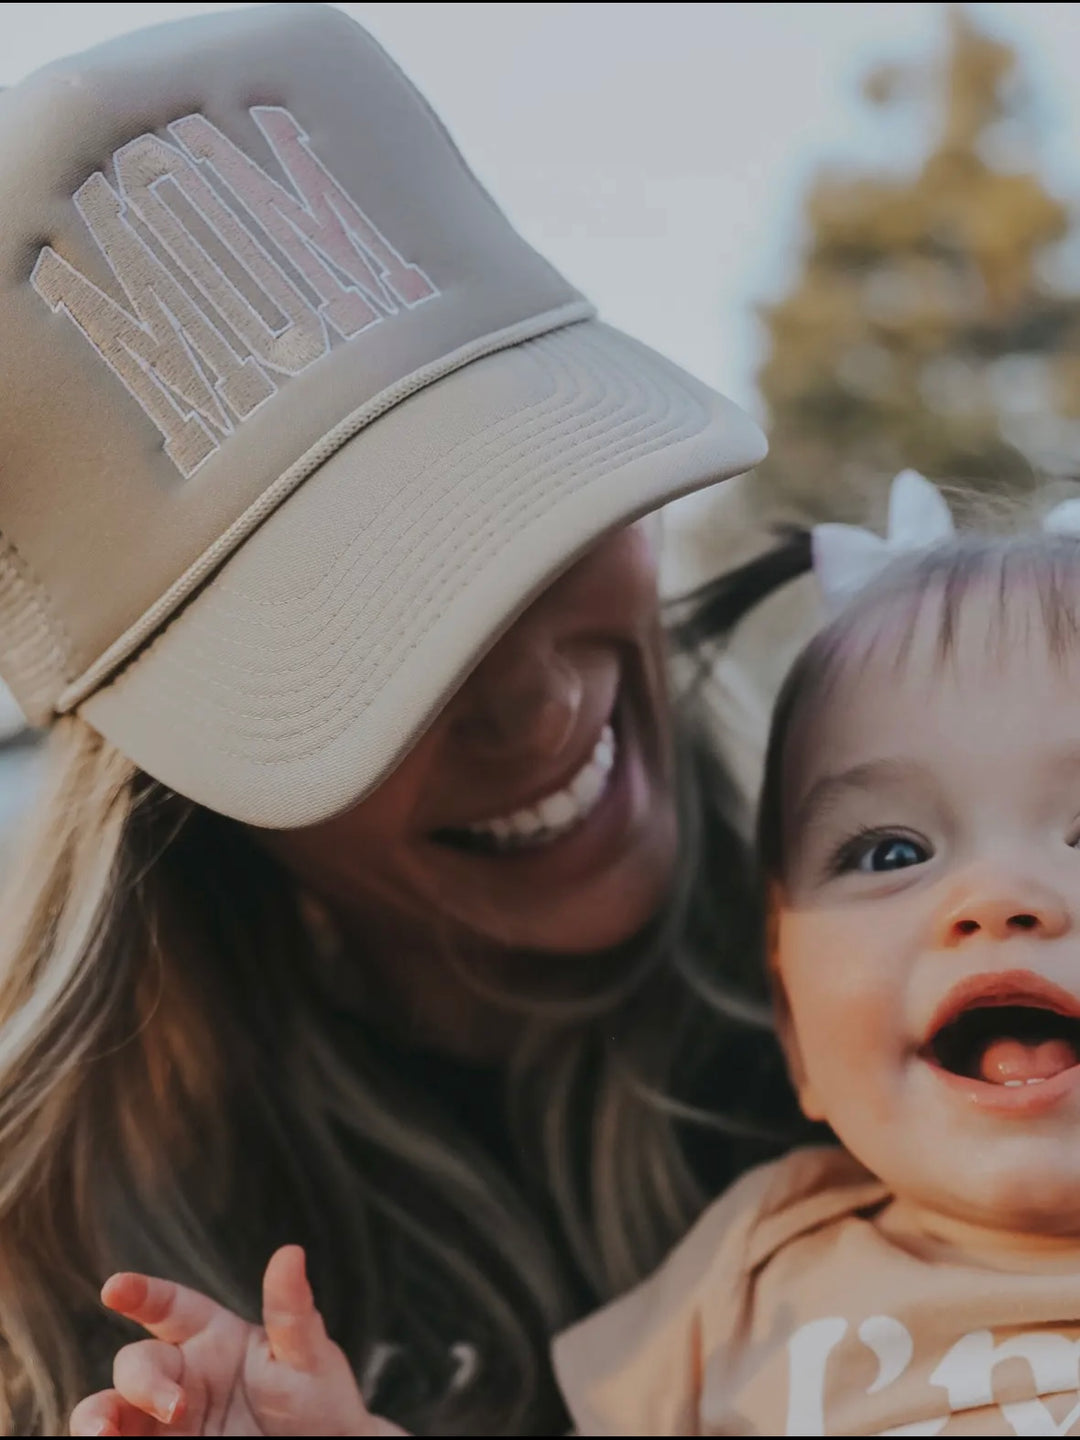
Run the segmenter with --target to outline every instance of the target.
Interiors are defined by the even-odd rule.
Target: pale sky
[[[752,306],[784,285],[797,243],[801,193],[818,160],[891,162],[911,152],[916,139],[867,114],[858,101],[858,79],[873,60],[927,58],[941,32],[944,8],[935,4],[374,3],[340,5],[372,30],[439,110],[473,167],[526,236],[599,305],[605,318],[639,336],[752,409],[759,338]],[[970,7],[997,31],[1018,42],[1037,88],[1046,170],[1062,193],[1080,193],[1080,4],[981,4]],[[143,24],[232,6],[199,4],[0,4],[0,85],[52,59]]]

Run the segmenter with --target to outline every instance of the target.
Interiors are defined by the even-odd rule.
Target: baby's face
[[[977,1226],[986,1237],[1080,1235],[1080,657],[1051,658],[1036,605],[1021,594],[1010,608],[1008,635],[974,592],[964,604],[955,656],[939,660],[937,616],[921,621],[903,663],[885,637],[838,682],[792,742],[785,782],[785,877],[775,896],[773,960],[787,1047],[806,1112],[828,1121],[853,1154],[945,1231]]]

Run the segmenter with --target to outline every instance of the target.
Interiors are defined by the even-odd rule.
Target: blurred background
[[[1072,4],[382,4],[340,5],[371,29],[435,105],[478,174],[524,234],[598,304],[605,318],[647,341],[754,412],[771,434],[772,455],[755,475],[680,506],[670,519],[669,585],[676,591],[767,544],[770,524],[785,517],[880,521],[885,487],[895,471],[912,464],[936,481],[1022,496],[1070,488],[1080,472],[1080,85],[1080,6]],[[61,55],[146,24],[235,5],[7,3],[1,7],[0,86]],[[793,593],[766,606],[717,675],[721,708],[752,769],[772,688],[807,626],[806,596]],[[13,706],[0,695],[0,838],[34,791],[35,757]]]

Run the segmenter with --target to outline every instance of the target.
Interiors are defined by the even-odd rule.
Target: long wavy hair
[[[107,1382],[113,1353],[133,1333],[98,1304],[99,1284],[115,1269],[144,1269],[194,1286],[255,1321],[262,1267],[279,1242],[304,1243],[317,1299],[374,1405],[417,1432],[550,1434],[566,1424],[545,1357],[551,1332],[645,1276],[709,1200],[692,1156],[707,1150],[712,1188],[784,1146],[796,1122],[768,1021],[759,957],[759,911],[736,790],[695,718],[694,685],[679,702],[680,864],[668,905],[644,934],[572,997],[508,997],[526,1018],[524,1038],[507,1073],[491,1072],[491,1101],[509,1147],[485,1145],[441,1091],[336,1002],[298,889],[239,825],[179,798],[142,773],[75,716],[59,721],[48,741],[47,788],[6,889],[0,933],[0,1380],[8,1432],[62,1434],[73,1402]],[[788,577],[758,561],[710,589],[677,634],[697,648]]]

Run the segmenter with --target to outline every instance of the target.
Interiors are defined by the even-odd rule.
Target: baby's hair
[[[893,561],[813,637],[793,663],[774,706],[758,810],[757,852],[763,884],[782,880],[785,872],[784,817],[785,786],[792,739],[813,712],[818,714],[841,679],[859,672],[872,655],[879,660],[885,646],[891,651],[897,679],[901,676],[918,626],[930,615],[937,625],[936,648],[938,665],[946,667],[956,655],[963,612],[972,603],[987,608],[992,648],[1002,660],[1014,646],[1028,644],[1038,632],[1051,657],[1060,663],[1080,647],[1080,536],[1037,532],[1015,536],[967,534]],[[1014,604],[1018,592],[1036,603]]]

